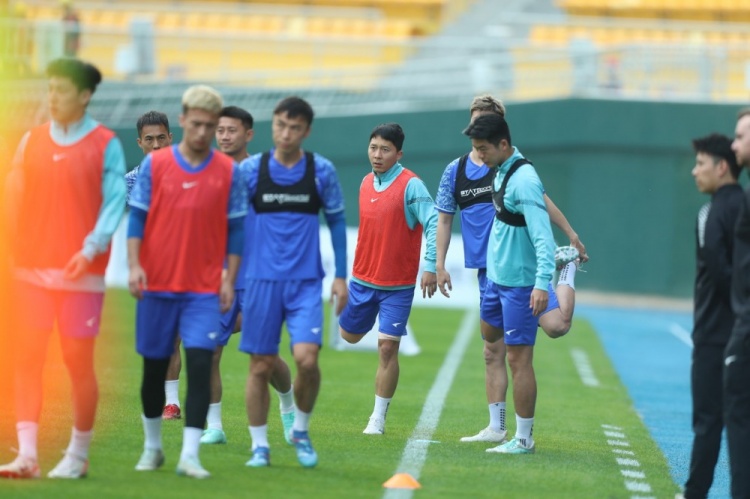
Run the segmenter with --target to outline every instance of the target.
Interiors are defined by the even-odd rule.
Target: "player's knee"
[[[483,352],[485,364],[489,365],[497,363],[504,362],[504,349],[501,342],[489,343],[485,342]]]
[[[359,335],[351,333],[347,331],[340,327],[339,330],[341,338],[350,344],[354,344],[359,342],[365,335]]]
[[[266,379],[270,379],[272,373],[275,365],[275,356],[259,355],[251,355],[250,368],[250,376],[259,377]]]

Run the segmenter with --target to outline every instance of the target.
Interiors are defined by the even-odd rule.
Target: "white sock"
[[[533,428],[534,418],[522,418],[516,415],[517,428],[515,438],[519,439],[524,446],[530,447],[533,442],[532,436]]]
[[[558,282],[558,286],[563,284],[568,286],[573,289],[575,289],[574,281],[577,268],[576,264],[573,261],[567,264],[560,270]]]
[[[176,405],[180,408],[179,397],[179,380],[166,380],[165,385],[166,405]]]
[[[89,448],[93,437],[93,430],[85,431],[79,431],[74,427],[72,430],[71,439],[68,448],[65,452],[84,459],[88,459]]]
[[[145,440],[144,447],[145,449],[160,450],[162,449],[162,439],[161,435],[162,417],[158,416],[154,418],[148,418],[142,415],[143,426],[144,430]]]
[[[181,460],[193,458],[198,459],[198,452],[200,444],[200,440],[203,431],[199,428],[189,427],[184,427],[183,434],[183,443],[180,459]]]
[[[488,405],[489,409],[490,421],[489,427],[494,431],[498,432],[505,431],[506,429],[505,412],[506,414],[506,402],[499,402]]]
[[[16,424],[17,433],[19,445],[19,456],[21,456],[36,460],[38,459],[37,449],[38,425],[36,422],[23,421]]]
[[[221,402],[209,404],[207,416],[207,427],[213,429],[223,430],[222,422],[221,417]]]
[[[295,407],[294,404],[294,400],[293,385],[288,392],[284,393],[277,391],[277,393],[280,399],[280,409],[282,413],[288,413],[293,411]]]
[[[302,432],[307,432],[309,429],[309,421],[311,413],[302,412],[299,408],[295,408],[295,420],[293,426],[293,431]]]
[[[392,398],[383,398],[375,395],[375,403],[372,415],[374,417],[384,420],[386,419],[387,411],[391,402]]]
[[[262,447],[269,448],[269,445],[267,435],[267,424],[260,426],[248,426],[252,442],[252,448],[253,450],[258,447]]]

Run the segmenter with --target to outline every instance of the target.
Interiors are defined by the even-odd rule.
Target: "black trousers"
[[[715,468],[720,450],[723,424],[723,387],[724,345],[695,345],[692,356],[691,379],[692,406],[693,410],[692,424],[694,435],[688,480],[685,485],[684,498],[689,499],[701,499],[706,498],[713,481]]]
[[[736,323],[725,352],[724,387],[725,407],[725,416],[730,462],[731,488],[732,499],[750,499],[750,323],[739,318]]]

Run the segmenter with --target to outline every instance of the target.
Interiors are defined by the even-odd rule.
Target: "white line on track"
[[[691,348],[693,348],[693,344],[690,332],[683,327],[677,323],[670,323],[669,330],[671,334]]]
[[[478,311],[476,307],[472,307],[465,315],[455,338],[452,344],[447,351],[445,359],[429,392],[419,419],[415,428],[405,448],[400,462],[397,468],[397,473],[408,473],[418,481],[420,474],[427,457],[428,447],[439,420],[448,393],[452,385],[456,373],[462,361],[472,335],[476,329],[478,320]],[[409,489],[387,489],[383,496],[384,499],[411,499],[414,490]]]

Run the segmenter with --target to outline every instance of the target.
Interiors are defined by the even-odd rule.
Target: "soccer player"
[[[732,258],[735,225],[743,196],[742,189],[737,180],[741,170],[731,146],[731,139],[718,133],[693,140],[696,160],[692,173],[699,191],[711,195],[711,200],[699,210],[696,226],[696,275],[694,293],[694,325],[692,334],[693,344],[691,383],[693,407],[693,427],[694,435],[689,475],[685,485],[684,498],[706,498],[713,481],[714,469],[719,455],[723,425],[723,403],[722,390],[724,353],[734,321],[731,305]]]
[[[246,401],[253,455],[246,465],[252,467],[264,467],[270,465],[270,448],[267,436],[267,419],[269,407],[268,385],[277,362],[282,323],[286,322],[297,373],[293,385],[296,404],[292,435],[299,463],[305,467],[314,467],[319,460],[308,435],[309,422],[320,387],[319,351],[322,344],[323,311],[321,298],[323,273],[320,251],[318,212],[322,209],[330,230],[335,257],[335,275],[331,289],[331,301],[336,300],[338,315],[347,302],[346,270],[346,232],[343,195],[333,164],[322,156],[303,150],[302,143],[310,134],[314,113],[309,103],[298,97],[289,97],[280,101],[274,109],[272,121],[273,150],[253,156],[242,164],[255,217],[253,242],[248,263],[243,317],[253,319],[243,321],[240,350],[250,354],[250,369],[246,389]]]
[[[398,352],[401,338],[406,334],[406,327],[412,304],[419,267],[422,233],[426,239],[425,267],[420,284],[423,295],[432,296],[437,288],[435,270],[435,244],[437,217],[433,200],[423,181],[400,164],[405,134],[396,122],[378,125],[371,133],[368,148],[368,155],[372,170],[362,181],[359,198],[360,222],[352,276],[349,292],[350,300],[339,320],[341,338],[350,343],[357,343],[369,332],[380,314],[378,345],[379,361],[375,382],[375,401],[373,411],[363,434],[384,435],[387,411],[398,384],[399,372]]]
[[[725,351],[724,368],[724,420],[726,425],[730,464],[731,492],[733,498],[750,498],[750,423],[750,363],[750,187],[744,191],[735,233],[731,299],[736,319]],[[739,114],[735,130],[735,138],[731,146],[739,165],[750,168],[750,108],[744,108]]]
[[[164,113],[157,111],[149,111],[139,118],[136,125],[138,134],[137,142],[145,156],[154,151],[162,148],[171,146],[173,137],[170,131],[168,117]],[[168,420],[181,418],[181,409],[179,399],[179,376],[181,368],[180,341],[178,336],[175,342],[175,350],[170,360],[165,382],[166,404],[164,408],[162,418]],[[125,175],[128,193],[128,199],[135,184],[140,164]]]
[[[19,449],[17,459],[0,467],[0,478],[38,478],[40,474],[37,458],[37,435],[42,402],[42,375],[49,337],[57,323],[63,357],[71,380],[74,418],[71,440],[63,458],[47,475],[52,478],[78,478],[86,476],[98,397],[98,388],[94,368],[94,348],[99,329],[105,287],[104,274],[108,262],[110,242],[122,216],[125,204],[125,163],[122,145],[113,133],[88,115],[86,109],[102,77],[97,67],[77,59],[65,58],[52,61],[47,68],[50,121],[30,130],[21,140],[6,187],[6,213],[12,233],[15,310],[18,330],[15,354],[15,403]]]
[[[221,413],[222,385],[220,370],[220,363],[223,350],[232,334],[241,329],[245,287],[244,282],[247,264],[250,257],[249,252],[254,240],[253,233],[254,216],[246,216],[245,221],[245,240],[242,260],[235,285],[235,296],[230,310],[223,314],[221,324],[221,334],[212,360],[211,379],[211,396],[207,419],[207,427],[200,441],[204,444],[224,444],[227,440],[222,424]],[[252,115],[244,109],[234,106],[226,106],[221,112],[216,132],[216,141],[220,150],[229,156],[238,164],[249,157],[247,148],[254,135]],[[281,357],[277,357],[270,381],[280,397],[281,416],[285,439],[291,444],[290,431],[294,421],[294,398],[289,367]]]
[[[445,261],[450,241],[453,218],[457,208],[461,209],[461,222],[465,264],[466,268],[477,268],[481,308],[486,282],[487,244],[495,215],[495,209],[492,203],[492,182],[496,172],[482,163],[474,149],[470,153],[450,163],[443,173],[436,198],[436,206],[438,211],[437,246],[437,278],[440,291],[448,298],[451,287],[450,276],[445,267]],[[577,265],[570,262],[580,256],[582,261],[588,261],[585,248],[563,214],[545,193],[544,198],[551,221],[563,230],[570,239],[572,247],[563,247],[556,249],[556,264],[564,269],[558,281],[557,295],[559,304],[553,303],[550,307],[559,309],[559,313],[541,315],[540,324],[549,337],[556,338],[567,333],[571,324],[575,300],[574,281]],[[505,345],[502,338],[495,342],[484,341],[485,375],[486,392],[489,411],[489,425],[477,434],[461,438],[461,442],[503,442],[507,434],[505,416],[508,381],[505,359]],[[495,114],[505,117],[505,108],[502,102],[489,95],[481,95],[474,99],[470,108],[470,120],[482,115]],[[480,321],[480,328],[484,337],[485,322]]]
[[[144,366],[141,393],[145,439],[144,451],[135,469],[141,471],[155,470],[164,464],[161,436],[162,412],[165,397],[163,383],[178,332],[185,350],[188,381],[182,452],[177,467],[177,474],[197,478],[210,477],[199,461],[199,446],[209,405],[211,361],[219,337],[221,314],[229,309],[234,297],[234,285],[242,251],[244,219],[247,209],[247,198],[239,170],[231,158],[211,148],[222,107],[222,98],[216,90],[203,84],[187,88],[183,95],[180,123],[184,131],[180,144],[153,152],[144,159],[130,201],[131,212],[128,233],[129,286],[131,294],[138,299],[136,318],[136,345]],[[226,256],[226,273],[222,273]]]
[[[544,201],[542,184],[534,168],[512,144],[509,127],[504,118],[496,113],[478,117],[463,131],[470,139],[480,161],[490,167],[498,167],[498,173],[493,181],[492,192],[496,215],[488,241],[487,268],[487,280],[480,316],[487,324],[484,334],[485,341],[494,343],[504,337],[512,378],[517,427],[514,439],[486,451],[512,454],[533,453],[535,448],[532,432],[537,390],[533,364],[533,350],[540,315],[548,309],[548,303],[557,300],[549,284],[555,269],[554,251],[555,246],[548,213]]]

